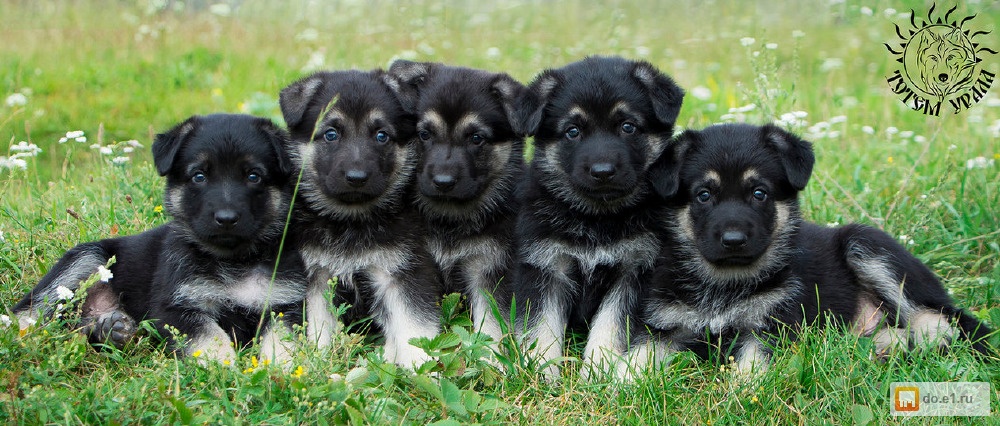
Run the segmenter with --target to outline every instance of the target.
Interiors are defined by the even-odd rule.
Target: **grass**
[[[617,54],[652,61],[689,91],[678,125],[694,128],[729,119],[763,123],[797,110],[808,113],[794,129],[814,141],[819,164],[802,200],[804,215],[819,223],[867,222],[898,236],[941,276],[958,303],[996,327],[1000,325],[1000,165],[967,169],[966,161],[980,156],[1000,164],[998,88],[968,112],[931,118],[909,110],[888,90],[885,79],[896,65],[882,43],[895,43],[894,23],[906,24],[908,18],[885,10],[926,12],[930,2],[873,2],[607,1],[390,2],[243,2],[226,17],[190,5],[180,10],[160,10],[154,1],[76,2],[43,1],[0,1],[0,99],[21,92],[27,103],[0,104],[0,141],[35,143],[43,152],[27,159],[26,170],[0,170],[0,303],[8,310],[66,250],[79,242],[138,232],[168,220],[161,211],[162,187],[147,153],[153,134],[193,114],[227,111],[278,117],[277,90],[308,72],[310,62],[322,68],[380,68],[396,57],[445,62],[504,71],[525,82],[543,68],[560,66],[588,54]],[[578,380],[572,360],[561,382],[544,383],[517,356],[507,360],[514,368],[502,375],[482,361],[483,342],[467,332],[467,319],[449,301],[444,304],[449,333],[426,345],[442,362],[419,375],[405,374],[377,359],[376,342],[345,334],[331,350],[298,352],[290,369],[255,364],[253,349],[242,352],[236,368],[198,365],[194,360],[176,360],[147,339],[121,351],[93,352],[82,338],[54,322],[20,335],[15,327],[0,327],[0,423],[384,423],[871,424],[900,423],[889,415],[889,384],[894,381],[990,381],[994,410],[1000,393],[1000,372],[995,359],[984,363],[962,348],[946,354],[918,353],[880,363],[870,359],[871,341],[832,331],[808,330],[800,341],[783,346],[772,370],[750,383],[739,382],[718,365],[678,353],[671,364],[643,376],[634,384]],[[1000,29],[1000,6],[985,1],[960,6],[957,15],[978,15],[968,24],[980,30]],[[85,131],[87,143],[57,141],[72,129]],[[999,56],[985,55],[983,65],[996,74]],[[145,147],[127,154],[124,141],[135,139]],[[111,148],[111,156],[88,147],[94,143]],[[946,423],[973,423],[971,418],[942,418]],[[568,355],[580,355],[579,338]],[[112,157],[130,157],[129,162],[114,164]]]

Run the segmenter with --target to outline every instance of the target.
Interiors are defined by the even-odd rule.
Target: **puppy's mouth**
[[[633,190],[615,185],[606,185],[594,187],[576,185],[576,192],[585,197],[600,202],[614,202],[625,198],[632,194]]]
[[[343,203],[348,204],[362,204],[370,202],[378,198],[378,194],[376,194],[365,192],[352,191],[348,192],[343,192],[334,194],[334,198]]]
[[[719,267],[732,267],[736,268],[741,267],[745,267],[753,265],[759,258],[758,256],[744,255],[734,255],[730,256],[726,256],[715,259],[711,261],[714,264]]]

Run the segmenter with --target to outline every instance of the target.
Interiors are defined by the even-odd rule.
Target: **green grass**
[[[742,119],[760,124],[792,111],[808,112],[799,133],[810,134],[808,127],[842,115],[845,121],[830,124],[837,137],[812,137],[818,157],[816,172],[802,199],[804,215],[819,223],[867,222],[912,242],[908,247],[939,274],[958,302],[995,327],[1000,323],[1000,166],[966,169],[966,160],[981,156],[1000,164],[998,89],[969,111],[937,118],[910,111],[888,90],[885,80],[896,64],[882,43],[896,43],[893,23],[906,24],[909,18],[885,15],[886,8],[925,13],[930,2],[767,2],[726,0],[702,2],[611,1],[382,2],[244,2],[227,18],[202,10],[151,10],[152,1],[0,1],[0,100],[17,92],[26,94],[25,106],[0,104],[0,147],[26,140],[44,151],[28,161],[27,171],[0,169],[0,304],[8,310],[66,250],[79,242],[138,232],[168,220],[159,210],[163,190],[147,153],[153,135],[193,114],[244,111],[278,118],[276,92],[302,75],[311,56],[323,55],[323,68],[375,68],[401,57],[501,70],[525,82],[543,68],[560,66],[588,54],[617,54],[652,61],[689,91],[678,125],[695,128],[718,122],[732,108],[756,104]],[[973,357],[964,347],[947,354],[918,353],[881,362],[870,360],[871,341],[832,331],[807,330],[802,340],[783,346],[772,369],[754,382],[740,382],[718,366],[678,353],[669,367],[659,368],[629,385],[578,379],[571,361],[560,383],[545,383],[518,357],[508,360],[514,368],[501,375],[482,361],[483,342],[467,333],[466,319],[454,311],[447,315],[449,335],[425,346],[440,354],[441,364],[420,375],[407,375],[377,359],[375,342],[345,334],[331,350],[301,350],[288,370],[252,364],[253,350],[244,351],[235,369],[175,359],[145,339],[122,351],[93,352],[82,338],[55,323],[19,335],[15,327],[0,327],[0,423],[405,423],[456,422],[696,424],[898,424],[889,414],[889,384],[894,381],[991,381],[993,410],[999,409],[1000,367]],[[969,24],[980,31],[1000,29],[1000,5],[983,2],[959,7],[956,15],[978,14]],[[113,164],[108,158],[125,155],[122,142],[134,139],[143,144],[124,165]],[[87,143],[56,142],[70,130],[84,130]],[[94,143],[117,144],[110,157],[88,148]],[[985,55],[983,66],[997,73],[1000,55]],[[972,423],[976,419],[944,418],[943,423]],[[696,86],[709,90],[703,100],[693,96]],[[578,340],[568,355],[581,354]],[[983,41],[1000,50],[995,37]]]

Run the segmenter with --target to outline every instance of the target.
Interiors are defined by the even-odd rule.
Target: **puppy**
[[[338,301],[353,304],[352,316],[370,316],[385,334],[385,358],[405,367],[412,367],[428,359],[425,352],[407,342],[413,337],[434,337],[440,330],[439,298],[443,295],[442,280],[423,242],[424,232],[418,212],[411,202],[413,177],[418,160],[413,113],[404,110],[398,96],[399,82],[382,71],[339,71],[316,73],[291,84],[280,92],[280,106],[293,138],[293,155],[303,168],[300,190],[301,206],[297,228],[310,282],[307,298],[307,334],[320,346],[326,346],[340,325],[330,312],[325,294],[330,280],[339,276]]]
[[[516,222],[517,261],[509,289],[517,304],[518,325],[527,328],[527,338],[543,363],[561,357],[567,325],[590,332],[584,352],[584,373],[627,350],[641,276],[652,267],[660,246],[656,231],[659,215],[648,181],[648,169],[670,140],[684,92],[667,76],[648,63],[613,57],[590,57],[558,69],[545,70],[528,86],[539,102],[527,121],[534,136],[535,152],[529,170],[517,193],[522,206]],[[555,365],[549,365],[545,372],[551,376],[559,373]]]
[[[860,334],[875,334],[876,344],[882,348],[901,342],[942,344],[960,336],[972,340],[977,350],[985,351],[983,339],[990,331],[973,316],[955,307],[935,275],[883,231],[855,224],[831,229],[802,221],[796,195],[806,186],[815,160],[811,144],[774,125],[725,124],[683,133],[655,164],[651,173],[654,187],[666,200],[669,211],[664,220],[668,227],[653,278],[643,298],[644,323],[653,331],[653,339],[636,345],[634,350],[676,351],[690,349],[703,356],[733,354],[738,372],[765,370],[782,327],[794,339],[796,326],[803,323],[852,325]],[[878,332],[876,326],[884,321],[886,328]]]
[[[287,354],[287,346],[280,340],[290,324],[300,322],[306,284],[304,267],[291,242],[278,254],[293,189],[291,161],[286,152],[287,135],[268,120],[244,115],[217,114],[192,117],[156,138],[152,148],[157,172],[166,178],[165,209],[174,218],[171,222],[140,234],[82,244],[70,250],[13,309],[26,322],[51,312],[58,287],[76,291],[82,282],[115,255],[116,261],[110,268],[113,277],[90,288],[84,306],[84,325],[91,338],[120,346],[135,332],[134,319],[153,319],[161,335],[171,337],[172,347],[181,353],[222,362],[235,362],[235,347],[243,346],[262,333],[262,357],[281,361]],[[184,339],[174,340],[175,332]],[[283,318],[272,322],[272,315]]]
[[[421,161],[416,170],[416,201],[427,231],[425,243],[442,273],[447,291],[462,291],[468,299],[474,326],[497,341],[501,338],[501,327],[491,311],[488,296],[494,295],[498,284],[513,264],[513,231],[518,205],[512,198],[517,179],[524,174],[523,154],[526,116],[530,92],[507,74],[436,64],[396,60],[388,71],[402,82],[408,101],[415,105]],[[500,301],[501,309],[510,302]]]

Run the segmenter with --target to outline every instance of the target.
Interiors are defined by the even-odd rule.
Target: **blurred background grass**
[[[442,62],[506,72],[526,83],[541,69],[559,66],[591,54],[614,54],[653,62],[688,91],[678,124],[687,129],[727,121],[762,123],[785,118],[786,125],[814,141],[819,163],[803,198],[804,215],[820,223],[864,222],[888,230],[939,273],[960,303],[997,327],[1000,323],[1000,97],[996,82],[985,99],[964,113],[928,117],[908,109],[888,88],[885,79],[897,65],[883,44],[898,45],[894,24],[908,28],[911,8],[922,18],[934,3],[927,1],[576,1],[546,0],[520,1],[241,1],[221,2],[161,0],[115,1],[0,0],[0,100],[0,157],[23,140],[43,150],[24,169],[0,170],[0,299],[9,308],[67,248],[82,241],[140,231],[167,220],[160,211],[162,185],[149,163],[152,136],[194,113],[245,112],[280,119],[276,95],[282,87],[313,70],[384,67],[395,58]],[[993,32],[976,40],[1000,51],[1000,2],[969,1],[960,3],[953,17],[976,15],[965,27]],[[983,55],[983,68],[1000,73],[1000,55]],[[87,142],[58,141],[73,130],[83,130]],[[123,152],[127,140],[137,140],[144,148]],[[114,146],[113,155],[104,155],[91,145]],[[679,392],[692,392],[712,385],[702,381]],[[128,162],[113,164],[112,156],[130,157]],[[935,18],[952,5],[941,3]],[[838,408],[849,415],[855,410],[850,405]],[[595,398],[583,389],[583,400]]]

